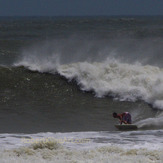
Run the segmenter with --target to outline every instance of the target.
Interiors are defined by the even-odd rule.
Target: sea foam
[[[69,80],[75,79],[82,90],[87,91],[93,91],[97,97],[103,97],[109,95],[119,100],[124,101],[130,101],[143,100],[148,103],[152,104],[155,108],[163,109],[163,70],[158,67],[147,65],[143,66],[139,64],[134,65],[121,63],[113,61],[115,62],[109,62],[99,63],[95,62],[91,63],[86,62],[82,62],[66,65],[60,65],[57,70],[59,74],[63,76]]]
[[[13,146],[12,148],[7,148],[4,150],[0,149],[0,157],[1,163],[11,163],[9,162],[17,163],[32,162],[30,163],[41,162],[41,163],[50,162],[48,163],[54,162],[58,163],[65,162],[77,162],[81,163],[86,162],[99,162],[103,163],[105,162],[109,163],[116,162],[122,162],[124,161],[129,163],[134,162],[145,162],[149,163],[152,162],[159,163],[163,161],[163,157],[162,152],[163,152],[162,143],[162,131],[142,131],[114,133],[110,132],[83,132],[61,133],[41,133],[24,135],[24,134],[19,135],[17,134],[8,135],[4,134],[0,135],[6,144],[12,142]],[[56,142],[57,138],[65,140],[65,136],[68,139],[86,139],[86,138],[90,141],[85,143],[69,142],[64,142],[60,143]],[[42,139],[42,141],[35,142],[34,144],[25,144],[19,145],[24,142],[19,140],[25,139],[22,137],[26,137],[26,139]],[[55,141],[46,141],[49,136],[54,138]],[[15,141],[12,141],[14,137]]]

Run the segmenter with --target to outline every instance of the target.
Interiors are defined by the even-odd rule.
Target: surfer
[[[122,113],[123,114],[118,114],[115,112],[114,111],[113,116],[114,118],[118,118],[120,120],[120,124],[124,123],[125,124],[131,124],[132,123],[131,118],[131,117],[130,113],[126,112]]]

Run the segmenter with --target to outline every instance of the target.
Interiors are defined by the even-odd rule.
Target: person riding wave
[[[120,124],[124,123],[125,124],[131,124],[132,122],[130,113],[126,112],[119,114],[118,114],[115,112],[114,111],[113,116],[114,118],[118,118],[120,120]]]

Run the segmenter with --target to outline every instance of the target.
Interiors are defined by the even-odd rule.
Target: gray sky
[[[79,15],[84,16],[91,15],[89,16],[96,15],[163,15],[163,0],[0,0],[0,16],[77,16]]]

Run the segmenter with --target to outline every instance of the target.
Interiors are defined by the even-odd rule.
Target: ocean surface
[[[163,17],[0,17],[0,163],[19,163],[38,162],[42,163],[49,162],[63,163],[67,162],[92,163],[98,162],[102,163],[123,162],[138,162],[163,163]],[[114,126],[119,121],[111,116],[113,112],[121,113],[126,111],[131,113],[133,123],[138,126],[138,130],[132,131],[119,131]]]

